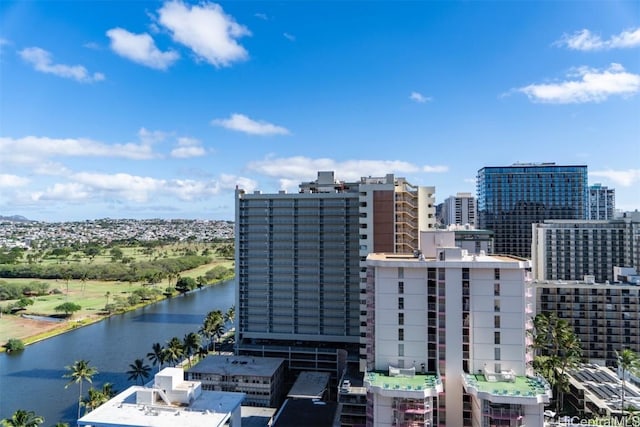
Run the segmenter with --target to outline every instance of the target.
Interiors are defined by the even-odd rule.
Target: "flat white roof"
[[[241,404],[245,397],[245,393],[240,393],[209,391],[202,391],[201,395],[188,406],[183,406],[159,404],[149,405],[136,404],[136,393],[146,388],[141,386],[132,386],[117,395],[106,403],[82,417],[78,422],[79,426],[105,427],[120,426],[143,427],[198,427],[207,426],[213,427],[224,426],[231,415]]]

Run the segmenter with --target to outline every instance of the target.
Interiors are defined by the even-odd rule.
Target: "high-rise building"
[[[587,218],[588,189],[587,184],[587,166],[582,165],[576,166],[557,165],[553,162],[539,164],[515,164],[511,166],[485,167],[478,171],[477,186],[479,228],[494,231],[495,244],[494,252],[498,254],[507,254],[527,258],[531,257],[532,224],[548,219],[563,219],[582,220]]]
[[[606,221],[586,221],[548,220],[533,225],[532,246],[532,269],[535,280],[581,280],[587,275],[594,276],[597,282],[615,281],[613,267],[634,267],[640,270],[640,214],[636,219],[632,216]]]
[[[443,203],[441,214],[442,225],[446,226],[453,225],[464,225],[476,226],[476,200],[471,193],[457,193],[456,196],[451,196],[445,199]]]
[[[393,254],[372,254],[368,256],[369,276],[368,302],[370,307],[366,333],[368,340],[367,370],[364,381],[368,393],[367,425],[376,427],[414,425],[455,427],[489,425],[542,426],[544,403],[548,403],[551,392],[544,380],[534,376],[528,363],[532,360],[526,330],[532,327],[531,318],[534,312],[527,261],[507,256],[473,255],[453,246],[453,233],[424,233],[421,237],[421,253],[416,256]]]
[[[614,218],[615,206],[615,189],[606,187],[598,183],[590,186],[589,189],[589,202],[588,219],[593,220],[609,220]]]
[[[539,280],[534,282],[537,313],[554,313],[561,319],[567,321],[580,341],[583,352],[582,356],[586,361],[611,366],[617,366],[617,352],[627,348],[640,353],[640,285],[640,278],[634,269],[617,269],[621,274],[616,274],[616,282],[606,283],[596,282],[593,276],[577,281]]]
[[[333,172],[319,172],[317,181],[301,183],[299,193],[280,192],[276,194],[246,193],[239,188],[236,192],[236,258],[237,280],[236,303],[238,326],[236,332],[236,348],[239,354],[259,356],[284,357],[292,371],[315,370],[331,372],[334,380],[349,362],[358,363],[364,370],[365,338],[361,336],[361,324],[366,321],[366,256],[373,251],[412,253],[419,247],[419,231],[435,226],[434,187],[413,187],[403,179],[388,175],[379,178],[367,177],[355,182],[336,181]]]

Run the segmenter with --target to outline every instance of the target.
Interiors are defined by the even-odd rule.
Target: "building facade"
[[[574,166],[557,165],[553,162],[539,164],[515,164],[511,166],[493,167],[484,167],[477,172],[477,195],[479,228],[494,231],[495,245],[494,252],[500,254],[508,254],[526,258],[531,258],[531,225],[549,219],[561,219],[582,220],[587,219],[588,194],[587,175],[587,166],[582,165]]]
[[[474,227],[477,225],[476,216],[476,198],[470,193],[457,193],[456,196],[451,196],[445,199],[442,206],[441,217],[442,225],[446,226],[453,225],[469,225]]]
[[[589,189],[589,201],[588,220],[610,220],[614,218],[615,208],[615,189],[606,187],[598,183],[590,186]]]
[[[459,248],[443,246],[454,239],[453,234],[448,240],[421,238],[422,254],[416,257],[397,254],[372,254],[368,256],[369,274],[368,302],[370,306],[367,330],[368,347],[367,370],[364,380],[368,392],[367,426],[441,426],[542,425],[544,403],[549,401],[551,391],[542,379],[532,376],[527,364],[533,356],[527,351],[526,328],[532,326],[533,305],[528,301],[531,295],[526,272],[529,262],[512,257],[480,255],[471,255]]]
[[[596,282],[602,283],[616,280],[612,269],[616,266],[640,269],[640,217],[629,216],[614,220],[602,221],[547,220],[532,226],[532,270],[535,280],[582,280],[586,275],[594,276]]]
[[[534,282],[537,313],[555,313],[560,319],[564,319],[573,327],[573,331],[581,341],[584,359],[593,363],[615,367],[617,360],[616,352],[628,348],[640,353],[640,288],[637,283],[596,283],[593,277],[588,277],[587,280],[575,281],[561,281],[539,280]]]
[[[403,179],[388,175],[379,178],[367,177],[355,182],[336,181],[333,172],[319,172],[317,181],[301,183],[299,193],[288,194],[282,191],[276,194],[246,193],[239,188],[236,192],[236,257],[237,281],[236,302],[238,325],[236,332],[236,348],[239,354],[285,358],[290,369],[296,371],[313,369],[332,372],[334,380],[349,361],[364,365],[365,342],[360,333],[361,324],[366,318],[366,255],[374,250],[411,252],[418,248],[419,230],[435,226],[434,187],[413,187]]]
[[[267,407],[278,407],[281,403],[285,394],[284,382],[285,378],[285,364],[283,358],[260,358],[244,356],[209,355],[185,372],[187,380],[200,382],[203,390],[245,393],[244,406]]]

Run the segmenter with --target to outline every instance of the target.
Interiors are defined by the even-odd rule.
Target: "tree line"
[[[212,258],[208,256],[196,255],[188,255],[175,258],[160,258],[153,260],[126,263],[115,263],[88,265],[84,264],[0,264],[0,277],[9,278],[24,278],[70,280],[102,280],[109,281],[138,282],[144,280],[157,283],[170,274],[192,269],[211,262]]]

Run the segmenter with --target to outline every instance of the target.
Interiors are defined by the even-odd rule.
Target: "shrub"
[[[24,344],[20,339],[12,338],[10,339],[9,339],[5,345],[6,350],[7,352],[20,351],[24,349]]]

